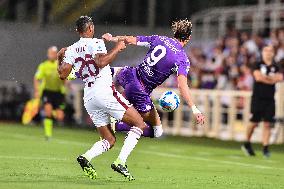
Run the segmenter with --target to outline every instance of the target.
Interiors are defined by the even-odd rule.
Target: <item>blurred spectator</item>
[[[276,51],[275,61],[280,64],[284,64],[284,28],[282,29],[272,30],[267,38],[265,38],[260,34],[255,34],[251,35],[245,32],[238,33],[236,30],[231,30],[222,38],[218,38],[213,44],[213,46],[208,45],[199,47],[195,46],[190,46],[190,49],[188,53],[191,63],[190,73],[189,76],[191,80],[191,87],[195,88],[229,90],[251,90],[253,82],[252,74],[250,69],[257,61],[261,59],[260,51],[265,44],[272,44]],[[176,87],[174,84],[174,77],[171,80],[164,83],[163,87]]]
[[[275,61],[279,62],[283,60],[284,58],[284,41],[282,42],[278,42],[280,43],[278,48],[276,52]]]
[[[240,76],[238,79],[237,85],[237,89],[242,90],[251,90],[253,85],[253,76],[252,76],[250,68],[246,65],[242,65],[240,68],[241,75]]]

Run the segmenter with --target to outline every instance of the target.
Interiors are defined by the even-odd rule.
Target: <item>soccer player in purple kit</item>
[[[124,89],[124,95],[135,108],[140,113],[144,120],[149,126],[144,131],[143,135],[147,137],[160,137],[163,132],[161,121],[157,111],[150,97],[153,90],[161,84],[172,74],[177,74],[178,87],[181,95],[187,103],[193,112],[198,124],[204,124],[205,117],[198,109],[192,100],[189,88],[187,81],[187,77],[190,65],[189,60],[183,48],[190,40],[192,26],[191,22],[186,19],[172,22],[172,29],[175,37],[171,38],[164,36],[152,35],[154,36],[119,36],[113,37],[108,32],[101,37],[107,41],[114,41],[123,40],[128,44],[148,47],[149,49],[142,63],[135,67],[126,67],[115,69],[114,67],[113,71],[117,81]],[[116,131],[129,131],[131,127],[121,121],[116,124]]]

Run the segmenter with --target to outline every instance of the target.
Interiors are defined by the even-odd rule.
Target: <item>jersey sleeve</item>
[[[95,42],[94,55],[97,54],[107,54],[107,50],[104,42],[102,39],[96,39]]]
[[[73,52],[72,54],[72,50],[69,46],[65,52],[65,55],[63,59],[63,62],[73,65],[74,65],[75,61],[75,58]]]
[[[190,65],[190,64],[189,60],[183,60],[179,61],[176,65],[177,66],[176,71],[177,69],[177,74],[178,76],[181,75],[187,76],[189,71]]]
[[[140,46],[150,47],[152,43],[158,36],[157,35],[154,35],[150,36],[137,36],[137,45]]]
[[[43,66],[41,65],[39,65],[36,72],[34,77],[36,78],[34,79],[40,80],[44,78],[44,73]]]

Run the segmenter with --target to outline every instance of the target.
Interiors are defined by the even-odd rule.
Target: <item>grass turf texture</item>
[[[191,188],[274,188],[284,188],[284,149],[283,145],[278,145],[272,146],[272,157],[265,160],[259,150],[262,148],[258,145],[254,145],[257,151],[257,157],[250,158],[244,156],[240,149],[240,143],[219,141],[211,139],[201,138],[166,137],[159,140],[154,139],[142,138],[139,142],[137,147],[129,158],[128,163],[129,169],[137,180],[130,182],[117,173],[111,170],[110,165],[116,158],[122,145],[124,134],[118,134],[116,147],[92,161],[98,173],[98,179],[91,180],[83,175],[83,172],[76,161],[76,157],[87,150],[99,137],[96,132],[85,130],[61,128],[55,128],[54,133],[54,137],[51,141],[46,142],[43,137],[43,128],[34,126],[24,126],[12,124],[0,124],[0,189],[35,189],[55,189],[59,188],[78,189],[92,188],[119,189],[135,189],[139,188],[156,189],[160,188],[167,189],[182,188],[186,189]]]

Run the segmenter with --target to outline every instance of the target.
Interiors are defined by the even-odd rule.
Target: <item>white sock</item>
[[[157,138],[157,137],[161,137],[163,133],[163,130],[162,125],[158,125],[160,126],[153,126],[154,133],[154,137]]]
[[[88,161],[90,161],[95,157],[100,155],[105,152],[109,150],[110,146],[109,142],[107,140],[103,139],[103,140],[97,142],[93,145],[91,149],[89,149],[86,153],[81,156],[85,157]]]
[[[140,128],[133,126],[128,133],[127,137],[125,139],[124,144],[122,148],[118,157],[118,158],[121,162],[121,163],[125,164],[126,161],[131,152],[134,148],[138,142],[138,141],[141,136],[143,132]]]

